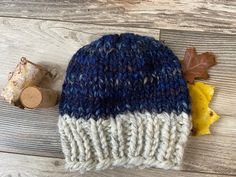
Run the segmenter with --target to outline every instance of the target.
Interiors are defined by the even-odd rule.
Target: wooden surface
[[[40,157],[16,154],[0,153],[0,176],[3,177],[61,177],[76,177],[80,176],[87,177],[127,177],[143,177],[156,176],[160,177],[173,176],[184,177],[188,176],[195,177],[208,177],[212,176],[217,177],[226,177],[226,175],[210,174],[190,172],[174,171],[169,171],[157,169],[145,169],[147,170],[137,169],[133,170],[120,168],[109,170],[105,170],[97,172],[89,172],[85,174],[81,175],[75,172],[71,173],[66,173],[64,169],[64,160],[58,158]]]
[[[236,34],[236,0],[206,0],[208,1],[200,0],[109,0],[111,1],[103,0],[52,0],[44,0],[40,1],[34,0],[5,0],[0,2],[0,16],[11,17],[35,18],[40,19],[47,19],[65,21],[71,21],[83,23],[114,25],[130,26],[150,28],[175,29],[197,31],[195,30],[201,31],[231,33]]]
[[[202,53],[200,52],[211,51],[216,55],[218,64],[209,70],[210,78],[206,82],[215,86],[215,94],[213,98],[213,101],[210,106],[214,110],[221,116],[218,122],[212,125],[212,135],[210,135],[199,137],[191,137],[188,145],[186,149],[184,164],[184,169],[190,169],[194,171],[213,172],[236,175],[236,139],[235,135],[236,131],[236,110],[234,105],[236,105],[236,62],[236,35],[223,35],[206,33],[186,32],[162,30],[160,38],[165,41],[166,45],[170,47],[179,58],[182,59],[186,48],[194,46],[197,48],[197,52]]]
[[[24,56],[33,62],[41,62],[42,64],[55,66],[59,65],[61,70],[65,70],[69,60],[73,54],[82,46],[89,43],[90,41],[94,40],[99,36],[109,33],[113,33],[132,32],[145,35],[149,35],[158,38],[159,36],[159,30],[155,30],[142,28],[124,27],[115,27],[109,26],[93,25],[73,23],[52,21],[40,20],[35,20],[11,18],[0,18],[0,60],[5,64],[1,66],[0,82],[0,86],[4,84],[4,79],[6,83],[6,76],[16,65],[18,61],[23,56]]]
[[[152,177],[157,176],[191,176],[195,177],[206,176],[236,176],[236,111],[235,107],[236,103],[236,27],[236,1],[203,1],[197,0],[191,5],[189,0],[179,1],[138,1],[119,1],[114,0],[109,2],[103,1],[51,1],[47,0],[41,1],[12,1],[6,0],[0,2],[0,40],[0,89],[5,85],[9,71],[13,70],[20,58],[24,56],[32,61],[56,68],[60,73],[60,77],[54,84],[54,89],[60,90],[67,64],[72,55],[77,49],[104,34],[111,33],[132,32],[155,37],[163,40],[176,54],[180,59],[183,57],[186,47],[195,46],[198,52],[211,51],[216,53],[218,64],[210,70],[211,79],[207,82],[216,86],[216,92],[211,107],[222,116],[220,120],[211,127],[212,135],[197,137],[190,137],[186,150],[182,171],[166,171],[158,169],[133,170],[121,169],[107,170],[100,172],[91,172],[82,176],[111,176],[115,177],[124,176]],[[12,106],[0,99],[0,176],[31,176],[44,177],[65,176],[76,177],[79,173],[66,173],[63,168],[64,162],[57,128],[58,108],[31,110],[23,110]],[[194,31],[222,32],[220,34]],[[164,29],[178,29],[178,31]],[[235,33],[230,35],[225,33]]]
[[[68,62],[77,49],[97,38],[103,34],[112,33],[133,32],[144,35],[150,35],[156,38],[159,38],[159,30],[155,30],[139,28],[107,27],[96,25],[88,25],[39,20],[32,20],[8,18],[0,18],[0,89],[3,88],[7,81],[8,73],[14,69],[22,56],[24,56],[33,62],[48,65],[56,66],[60,72],[60,78],[56,82],[54,88],[55,89],[60,91],[62,86],[63,78]],[[1,97],[0,100],[0,151],[3,151],[48,156],[62,157],[57,128],[58,111],[57,108],[51,109],[27,110],[22,110],[7,104]]]

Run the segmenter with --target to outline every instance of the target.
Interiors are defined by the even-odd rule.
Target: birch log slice
[[[10,72],[9,75],[8,82],[6,86],[2,91],[1,95],[7,102],[15,104],[19,99],[20,95],[23,89],[28,86],[37,85],[41,82],[42,78],[49,72],[41,66],[33,63],[26,59],[27,58],[22,57],[20,62],[16,67],[14,71],[15,72]]]
[[[49,89],[42,88],[36,87],[26,87],[22,92],[20,96],[20,100],[23,106],[31,109],[36,108],[46,108],[51,107],[56,105],[58,99],[58,95],[56,91]]]

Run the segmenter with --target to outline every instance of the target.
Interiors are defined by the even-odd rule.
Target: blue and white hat
[[[77,170],[81,172],[92,170],[99,170],[117,166],[130,167],[154,167],[167,169],[180,167],[185,145],[187,141],[191,126],[190,104],[187,85],[182,75],[181,66],[178,59],[170,49],[154,38],[127,33],[104,36],[88,45],[84,46],[75,53],[68,66],[61,97],[60,106],[59,130],[61,138],[62,148],[66,162],[66,167],[73,171]]]

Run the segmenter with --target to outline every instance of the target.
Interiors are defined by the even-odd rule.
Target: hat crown
[[[174,112],[180,115],[181,112],[190,113],[190,105],[186,82],[182,76],[181,67],[178,59],[170,49],[160,42],[151,37],[141,36],[129,33],[119,34],[106,35],[88,45],[84,46],[75,53],[68,66],[62,92],[59,109],[61,115],[67,114],[72,117],[87,119],[93,118],[94,119],[104,118],[126,112],[143,111],[147,111],[160,113],[165,112],[169,113]]]

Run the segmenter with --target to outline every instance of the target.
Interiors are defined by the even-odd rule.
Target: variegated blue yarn
[[[164,112],[175,112],[178,114],[185,112],[189,114],[190,110],[190,106],[186,82],[182,76],[181,70],[181,66],[178,59],[170,49],[162,43],[150,37],[142,36],[129,33],[117,35],[106,35],[88,45],[84,46],[75,53],[70,62],[67,71],[60,102],[60,115],[66,114],[72,117],[87,119],[93,118],[94,119],[105,118],[109,116],[115,116],[120,113],[138,111],[142,112],[145,111],[161,113]]]

